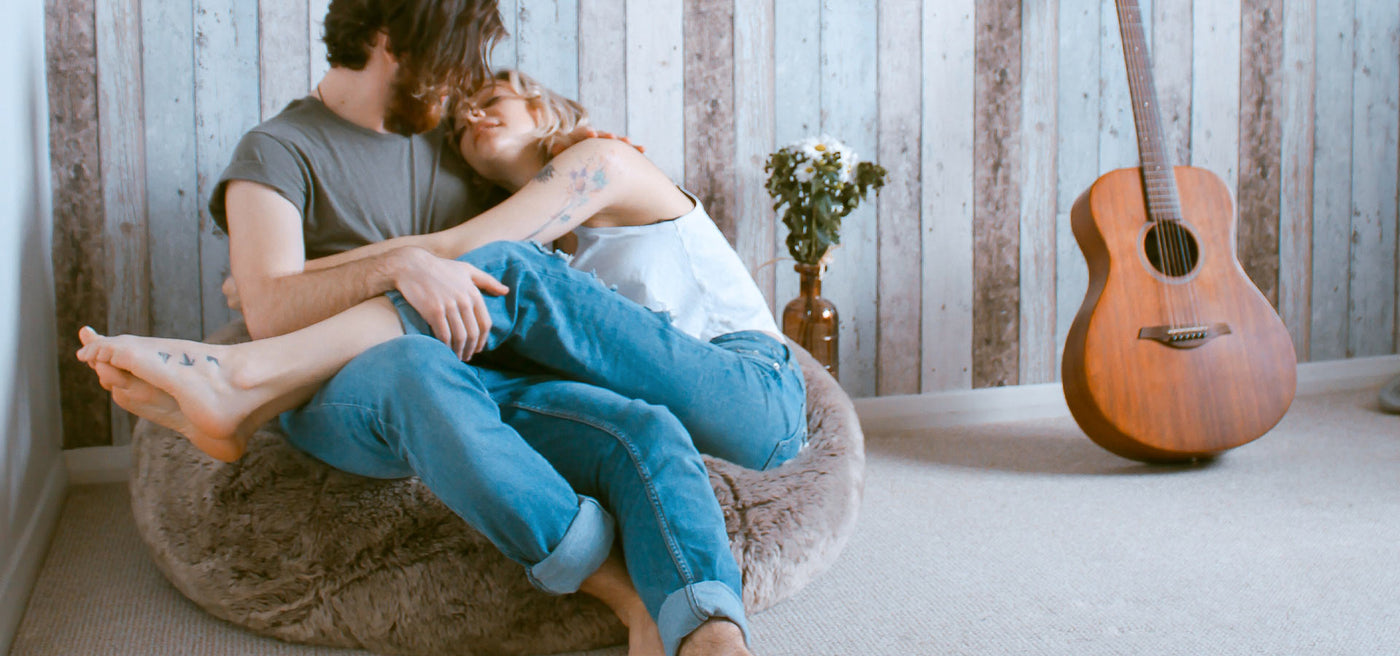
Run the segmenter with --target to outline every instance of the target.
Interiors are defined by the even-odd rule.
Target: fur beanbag
[[[417,479],[375,480],[342,473],[291,448],[273,422],[258,430],[242,460],[226,465],[203,455],[175,432],[142,420],[133,434],[132,508],[138,528],[163,574],[185,595],[213,615],[261,634],[293,642],[360,648],[386,654],[535,654],[587,649],[626,642],[626,630],[604,605],[584,595],[549,596],[530,587],[522,570],[442,504]],[[790,596],[833,563],[852,532],[862,493],[864,464],[863,437],[851,402],[832,378],[806,353],[797,348],[808,383],[809,445],[793,460],[769,472],[756,472],[707,457],[711,481],[724,511],[733,551],[744,573],[744,599],[750,612],[758,612]],[[210,340],[228,344],[248,339],[244,326],[235,323]]]

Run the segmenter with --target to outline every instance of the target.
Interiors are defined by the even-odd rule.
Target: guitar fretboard
[[[1174,171],[1162,134],[1162,126],[1141,15],[1137,0],[1117,0],[1117,8],[1141,162],[1149,216],[1155,222],[1181,220],[1180,206]]]

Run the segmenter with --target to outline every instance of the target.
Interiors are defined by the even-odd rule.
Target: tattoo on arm
[[[220,366],[219,360],[212,356],[206,356],[206,361],[211,362],[217,367]]]
[[[532,240],[549,226],[552,222],[547,222],[542,225],[524,239],[526,241]],[[570,219],[569,215],[566,214],[558,218],[558,221],[567,223]]]
[[[168,363],[170,358],[171,358],[171,354],[163,352],[158,352],[158,356],[161,357],[163,363]]]
[[[185,366],[192,366],[195,364],[195,360],[192,359],[188,353],[185,353],[181,362],[179,363]]]
[[[565,195],[563,206],[523,240],[533,240],[552,225],[570,223],[576,210],[589,202],[595,193],[607,186],[610,182],[603,164],[599,159],[588,159],[575,168],[566,169],[567,179],[562,179]],[[535,175],[534,180],[541,183],[552,181],[556,177],[557,169],[550,162]]]

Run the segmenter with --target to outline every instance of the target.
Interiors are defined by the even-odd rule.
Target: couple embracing
[[[628,627],[631,654],[747,654],[747,625],[738,570],[701,453],[760,470],[790,460],[806,442],[805,382],[756,285],[695,196],[679,187],[625,140],[591,132],[583,108],[516,71],[489,73],[490,47],[505,34],[495,0],[332,0],[323,32],[331,68],[312,93],[243,136],[210,201],[210,211],[229,236],[232,278],[224,290],[243,313],[254,341],[228,346],[124,335],[106,338],[85,327],[79,354],[123,408],[177,431],[214,459],[236,461],[256,427],[277,418],[293,446],[343,471],[376,478],[419,477],[445,504],[522,566],[533,585],[554,595],[581,591],[603,600]]]

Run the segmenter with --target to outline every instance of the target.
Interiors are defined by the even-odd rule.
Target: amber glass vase
[[[821,266],[798,264],[794,268],[800,275],[801,292],[799,297],[791,301],[784,309],[782,325],[784,334],[808,351],[834,378],[838,378],[839,317],[835,305],[821,296]]]

